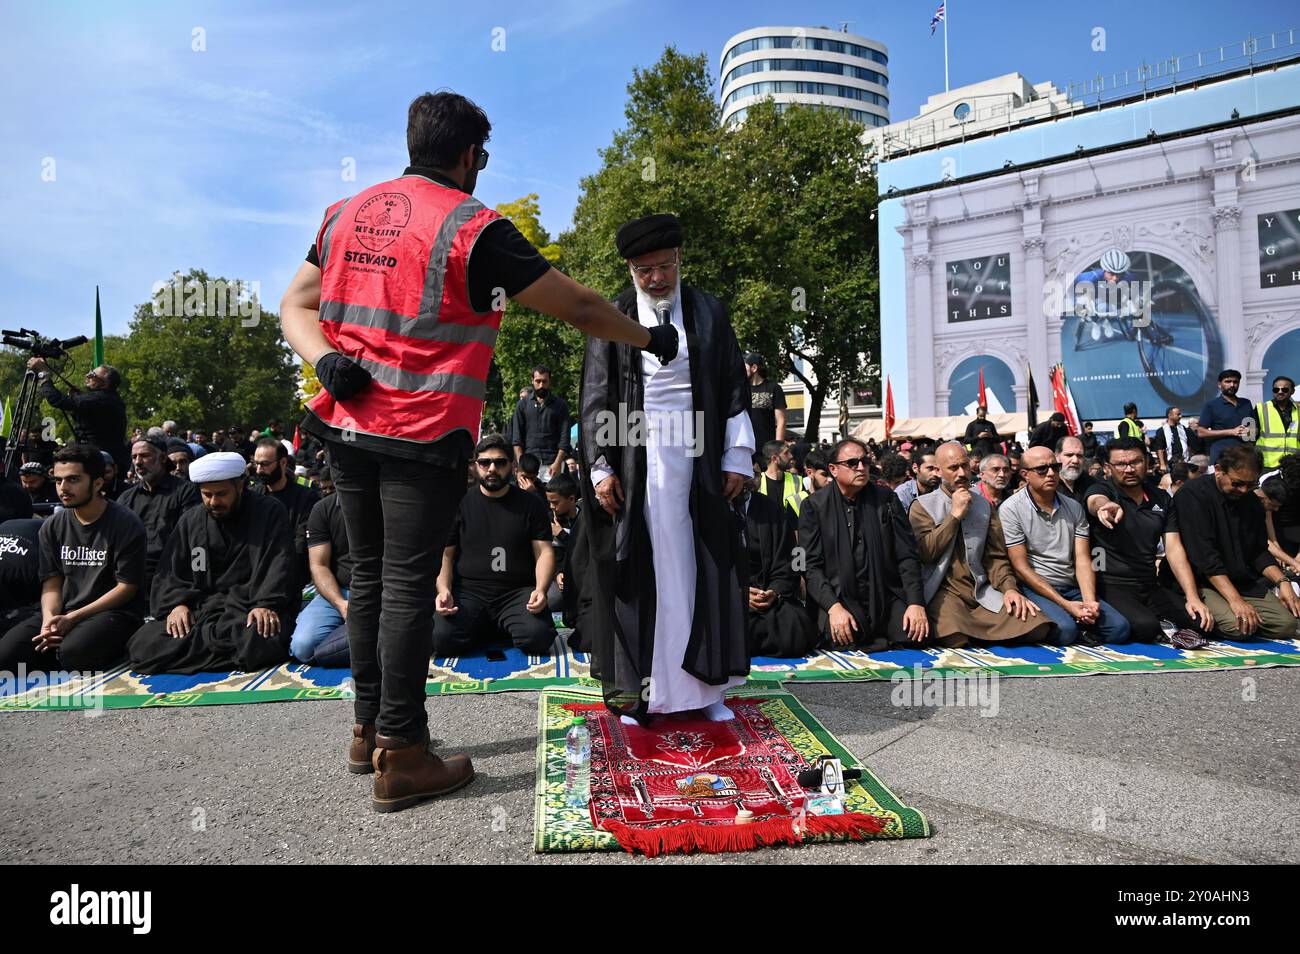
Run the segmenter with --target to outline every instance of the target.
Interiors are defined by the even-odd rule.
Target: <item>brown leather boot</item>
[[[374,771],[372,758],[375,747],[375,737],[376,731],[374,725],[365,725],[355,724],[352,731],[352,738],[349,746],[347,767],[350,773],[357,774],[366,774]]]
[[[378,733],[375,738],[375,748],[372,761],[375,772],[372,805],[376,812],[399,811],[426,799],[450,793],[469,783],[475,776],[470,758],[462,754],[441,759],[431,751],[428,739],[411,745]]]

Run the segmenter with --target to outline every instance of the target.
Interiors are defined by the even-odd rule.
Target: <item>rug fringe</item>
[[[687,823],[655,828],[641,828],[614,821],[604,822],[601,827],[615,837],[622,848],[631,853],[640,852],[648,857],[655,857],[667,853],[689,853],[695,851],[710,853],[740,852],[777,844],[799,844],[804,838],[795,832],[793,818],[784,817],[744,825]],[[808,835],[832,834],[855,840],[877,834],[885,828],[884,822],[876,816],[859,814],[845,814],[832,816],[807,816]]]

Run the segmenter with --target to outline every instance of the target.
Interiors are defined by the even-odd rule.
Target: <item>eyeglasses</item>
[[[489,469],[498,467],[505,469],[509,467],[510,462],[508,458],[477,458],[475,462],[481,469]]]
[[[1143,462],[1142,460],[1128,460],[1126,461],[1112,461],[1108,463],[1113,469],[1122,470],[1134,470],[1139,468]]]
[[[1294,389],[1290,387],[1273,387],[1272,390],[1273,393],[1289,393]]]
[[[1024,468],[1025,471],[1033,473],[1039,476],[1046,476],[1048,472],[1057,473],[1062,469],[1062,465],[1058,461],[1053,463],[1047,464],[1035,467],[1028,467]]]
[[[639,277],[644,278],[648,278],[657,272],[661,272],[666,275],[677,267],[678,263],[675,259],[674,261],[668,263],[652,265],[640,266],[635,265],[631,266],[632,271]]]
[[[846,467],[850,469],[857,469],[866,465],[867,457],[856,457],[832,462],[832,464]]]
[[[483,170],[488,163],[489,157],[489,152],[481,147],[477,147],[475,167],[478,170]]]

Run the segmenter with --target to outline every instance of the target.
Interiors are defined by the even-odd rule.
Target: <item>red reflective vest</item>
[[[323,421],[339,429],[405,441],[432,442],[461,427],[477,442],[490,361],[503,312],[475,312],[470,303],[467,279],[470,253],[482,229],[501,215],[464,193],[417,175],[407,175],[373,186],[328,208],[315,245],[321,269],[320,327],[331,346],[364,366],[374,378],[370,385],[342,403],[323,390],[307,405]]]

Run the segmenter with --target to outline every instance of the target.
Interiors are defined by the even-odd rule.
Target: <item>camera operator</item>
[[[129,454],[126,442],[126,409],[118,390],[121,374],[112,366],[102,365],[86,373],[84,392],[73,388],[66,397],[54,385],[49,367],[43,358],[33,357],[27,363],[27,368],[39,372],[39,394],[53,406],[69,412],[75,417],[74,426],[79,442],[91,444],[111,455],[116,463],[118,475],[124,473],[130,468]]]

